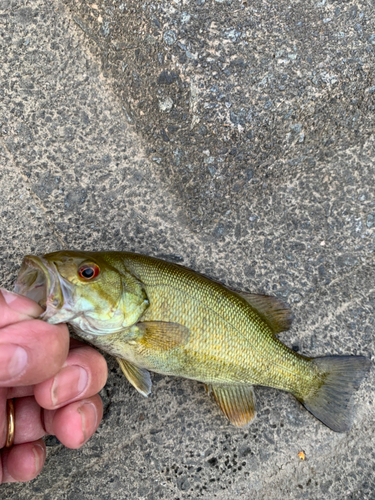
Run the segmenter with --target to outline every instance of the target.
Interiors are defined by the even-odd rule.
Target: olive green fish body
[[[143,322],[160,321],[184,325],[191,332],[186,343],[171,350],[153,351],[142,354],[142,358],[137,360],[141,366],[163,374],[176,375],[201,381],[207,384],[251,384],[268,386],[281,389],[300,395],[317,375],[308,360],[298,355],[278,340],[269,327],[243,298],[221,285],[182,267],[147,257],[124,254],[123,261],[125,268],[143,283],[150,305],[140,319]],[[132,349],[136,357],[137,345]],[[126,358],[128,346],[123,350]]]
[[[47,309],[41,318],[52,323],[69,322],[83,338],[116,357],[125,375],[138,391],[147,396],[151,389],[149,370],[168,375],[175,375],[204,382],[225,414],[234,425],[247,425],[255,416],[255,402],[252,385],[268,386],[291,392],[312,413],[333,430],[344,431],[350,428],[352,420],[351,394],[358,387],[370,365],[369,360],[360,356],[309,358],[297,354],[278,340],[275,334],[289,328],[291,320],[289,308],[275,298],[234,291],[189,269],[154,258],[125,252],[103,252],[99,253],[64,251],[37,257],[25,257],[16,285],[14,290],[39,301]]]

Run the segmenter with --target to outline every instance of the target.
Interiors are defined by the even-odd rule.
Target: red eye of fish
[[[78,271],[79,276],[84,280],[88,281],[93,279],[99,275],[100,271],[99,267],[95,264],[88,264],[80,267]]]

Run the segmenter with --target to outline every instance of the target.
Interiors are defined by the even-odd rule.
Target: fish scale
[[[14,290],[38,301],[46,310],[40,318],[51,323],[67,322],[87,341],[115,356],[125,376],[141,394],[148,396],[152,385],[149,370],[168,375],[180,376],[204,382],[225,415],[234,425],[243,426],[249,424],[255,416],[255,397],[252,385],[261,385],[289,391],[314,415],[333,430],[343,432],[350,429],[353,417],[352,396],[370,367],[370,361],[362,356],[333,356],[309,358],[294,352],[277,339],[276,334],[289,328],[291,323],[290,308],[277,298],[230,290],[221,284],[184,267],[154,258],[126,252],[95,252],[61,251],[41,256],[25,256]]]

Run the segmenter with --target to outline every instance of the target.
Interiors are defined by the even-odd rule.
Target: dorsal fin
[[[255,398],[254,391],[252,386],[219,386],[211,385],[206,387],[209,393],[210,389],[217,403],[224,414],[232,424],[238,427],[243,427],[249,424],[256,417],[255,404]]]
[[[235,292],[249,303],[253,309],[255,309],[262,318],[270,327],[274,334],[277,334],[290,328],[293,318],[291,310],[288,304],[285,303],[277,297],[264,295],[255,294],[248,292]]]

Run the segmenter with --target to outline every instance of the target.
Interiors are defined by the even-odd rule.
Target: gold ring
[[[7,448],[12,446],[14,442],[15,430],[15,419],[14,402],[12,399],[8,399],[7,402],[7,434],[5,446]]]

